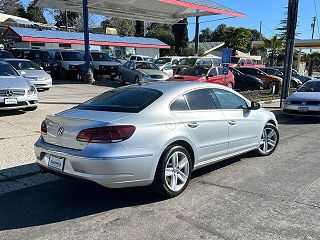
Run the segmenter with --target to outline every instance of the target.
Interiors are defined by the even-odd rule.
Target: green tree
[[[216,27],[216,28],[212,33],[211,41],[216,42],[224,42],[225,40],[225,32],[227,28],[226,24],[221,24]]]
[[[240,27],[240,28],[231,27],[227,27],[225,30],[224,37],[225,47],[228,47],[233,49],[232,52],[232,56],[236,55],[236,50],[245,51],[247,51],[248,43],[252,41],[252,35],[250,30],[245,28]]]
[[[79,17],[80,16],[79,13],[73,12],[68,11],[67,14],[67,21],[66,20],[66,12],[64,11],[59,10],[55,10],[54,12],[55,26],[60,27],[66,27],[66,25],[68,21],[68,28],[74,28],[77,20]]]
[[[212,30],[209,28],[204,28],[206,29],[202,29],[199,35],[199,41],[202,42],[210,42],[212,39]]]
[[[19,9],[23,8],[23,6],[20,0],[1,0],[0,3],[0,13],[2,13],[12,15],[17,15]]]
[[[135,36],[139,37],[143,37],[144,35],[144,21],[136,21],[135,24]]]
[[[147,30],[146,37],[159,39],[161,41],[165,43],[170,46],[171,46],[171,49],[160,49],[160,52],[161,56],[166,55],[174,55],[174,51],[173,51],[175,44],[175,38],[173,34],[171,29],[171,25],[166,24],[152,23],[147,28]]]
[[[181,55],[183,50],[184,49],[188,48],[188,41],[189,43],[188,34],[188,28],[187,30],[188,23],[187,19],[182,19],[184,20],[181,20],[176,24],[172,26],[172,31],[174,35],[175,39],[175,51],[177,55]]]
[[[135,32],[135,21],[131,20],[118,18],[113,17],[111,18],[107,18],[103,21],[101,22],[101,26],[105,28],[108,27],[117,29],[118,33],[118,34],[126,36],[134,36]]]
[[[275,35],[269,39],[265,38],[263,38],[264,46],[268,51],[269,55],[269,63],[272,67],[274,65],[275,61],[276,61],[278,56],[283,48],[283,43],[282,39],[278,38],[279,37]]]
[[[308,54],[306,54],[305,59],[308,63],[308,75],[311,76],[312,76],[314,66],[320,66],[320,52],[312,52]]]
[[[32,4],[30,4],[27,8],[26,14],[26,18],[31,21],[36,22],[42,23],[46,24],[47,22],[44,16],[43,9],[36,7],[32,6]]]

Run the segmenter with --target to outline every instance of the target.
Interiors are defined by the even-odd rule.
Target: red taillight
[[[44,120],[41,125],[41,133],[43,134],[47,134],[47,126]]]
[[[124,141],[128,139],[132,136],[135,131],[135,126],[132,126],[127,125],[123,126],[111,126],[94,128],[82,130],[78,135],[76,139],[79,141],[83,142],[100,143],[112,143]]]

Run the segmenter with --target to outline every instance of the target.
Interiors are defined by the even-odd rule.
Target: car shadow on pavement
[[[42,225],[59,222],[77,218],[108,211],[114,209],[147,204],[164,200],[147,188],[110,189],[91,184],[77,182],[61,178],[57,180],[31,187],[0,195],[0,214],[1,218],[0,225],[0,230],[9,230]]]
[[[0,111],[0,117],[11,116],[21,115],[25,113],[25,111],[21,110],[12,110],[8,111]]]
[[[301,116],[300,116],[286,116],[286,117],[279,120],[279,124],[284,125],[292,125],[315,124],[319,124],[320,122],[320,117]]]

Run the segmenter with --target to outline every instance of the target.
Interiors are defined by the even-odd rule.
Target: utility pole
[[[195,55],[198,56],[199,50],[199,16],[196,16],[196,20],[195,33]]]
[[[260,40],[262,40],[262,21],[260,21],[260,26],[259,30],[260,36]]]
[[[316,17],[313,17],[313,21],[311,25],[312,29],[312,39],[314,39],[314,33],[315,29]]]
[[[65,11],[65,21],[66,31],[68,31],[68,11]]]
[[[292,75],[292,67],[293,61],[294,45],[295,37],[297,22],[298,12],[298,8],[299,0],[288,0],[288,15],[287,24],[286,45],[285,59],[284,68],[284,74],[282,90],[281,95],[281,108],[283,103],[283,102],[288,96],[289,92],[289,88]]]

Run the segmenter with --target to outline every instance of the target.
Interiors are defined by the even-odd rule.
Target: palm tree
[[[273,66],[276,58],[277,56],[280,52],[283,47],[283,40],[279,38],[276,35],[269,39],[265,38],[263,39],[264,45],[265,48],[269,50],[269,53],[270,65]]]

